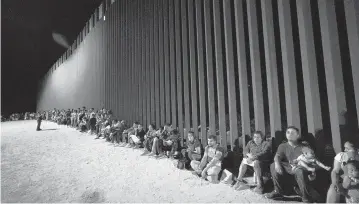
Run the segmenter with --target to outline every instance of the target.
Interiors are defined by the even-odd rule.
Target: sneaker
[[[129,148],[132,146],[129,144],[128,144],[124,147]]]
[[[166,155],[162,153],[162,154],[157,155],[156,158],[159,159],[163,158],[167,158],[167,156]]]
[[[146,156],[156,156],[156,154],[152,152],[151,153]]]
[[[195,171],[193,171],[192,174],[198,177],[201,177],[201,174],[200,174]]]
[[[273,192],[272,190],[272,192],[265,195],[266,198],[271,199],[279,198],[283,197],[283,195],[274,190]]]
[[[256,186],[258,187],[254,187],[256,188],[252,191],[259,194],[263,194],[264,190],[262,187]]]
[[[297,186],[293,186],[295,187],[293,188],[295,193],[299,196],[302,197],[300,190]]]

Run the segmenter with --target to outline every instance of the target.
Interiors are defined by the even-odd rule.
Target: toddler
[[[354,160],[350,160],[346,165],[348,172],[348,174],[344,176],[343,181],[343,189],[345,190],[344,194],[346,198],[346,203],[359,203],[359,161]]]
[[[316,159],[314,152],[311,148],[305,146],[305,147],[302,148],[302,154],[296,159],[292,161],[292,171],[294,172],[297,168],[301,167],[312,173],[309,176],[308,174],[309,180],[313,181],[316,177],[315,171],[316,167],[320,167],[328,171],[332,168],[325,165]]]

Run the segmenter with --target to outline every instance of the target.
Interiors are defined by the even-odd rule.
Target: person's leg
[[[200,164],[201,162],[200,161],[196,161],[192,160],[190,163],[191,168],[195,171],[195,172],[200,174],[202,171],[201,167],[200,169]]]
[[[335,190],[335,186],[332,184],[331,184],[328,190],[327,194],[326,203],[340,203],[340,199],[341,197],[340,193],[339,193]]]
[[[37,126],[36,130],[39,131],[40,129],[40,121],[37,121]]]
[[[283,182],[283,178],[285,173],[283,169],[283,174],[279,174],[275,169],[275,163],[272,163],[270,167],[270,170],[274,187],[274,191],[270,193],[265,196],[266,197],[270,199],[283,196],[284,192],[284,186],[285,182]]]
[[[173,156],[175,153],[176,152],[178,151],[179,146],[177,141],[173,141],[175,142],[172,142],[171,149],[171,155]]]
[[[264,163],[257,160],[255,161],[254,162],[254,166],[253,166],[257,182],[257,185],[255,189],[253,190],[256,192],[262,194],[264,189],[263,186],[264,188],[263,176],[263,172],[262,167]]]
[[[213,183],[219,182],[218,181],[218,175],[221,170],[221,167],[219,166],[214,166],[210,168],[209,168],[207,172],[207,177],[208,181],[212,182]]]
[[[243,176],[244,176],[247,170],[247,165],[245,161],[246,161],[246,158],[244,158],[241,163],[240,168],[239,166],[239,171],[237,179],[238,181],[242,181],[243,180]]]
[[[311,196],[310,195],[311,190],[309,184],[308,177],[308,173],[304,170],[301,168],[297,168],[294,172],[295,180],[297,181],[298,187],[299,187],[303,203],[304,202],[311,202],[312,200]]]

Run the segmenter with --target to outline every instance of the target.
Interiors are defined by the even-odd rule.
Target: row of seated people
[[[253,192],[264,194],[264,173],[269,171],[273,184],[274,190],[264,195],[271,199],[277,199],[287,194],[295,193],[301,196],[303,202],[324,201],[311,184],[316,178],[316,172],[320,168],[326,171],[330,171],[331,167],[325,165],[316,158],[313,149],[305,142],[300,142],[299,130],[295,127],[288,127],[286,133],[287,142],[280,144],[273,159],[271,142],[265,140],[264,135],[261,131],[256,131],[253,135],[252,139],[246,146],[244,150],[244,156],[240,165],[238,175],[233,186],[234,189],[239,190],[247,183],[243,178],[249,166],[254,169],[254,175],[257,185]],[[171,157],[180,153],[185,162],[185,166],[193,170],[196,175],[212,182],[218,181],[220,173],[222,169],[221,164],[227,152],[217,144],[217,137],[212,135],[208,136],[208,145],[203,149],[197,137],[190,131],[187,138],[186,147],[182,148],[179,147],[179,140],[178,131],[172,128],[170,124],[166,124],[163,129],[156,130],[155,125],[150,125],[146,134],[141,124],[134,123],[132,127],[128,129],[120,129],[124,126],[119,125],[117,130],[113,131],[109,128],[103,128],[99,136],[102,136],[110,141],[125,144],[127,143],[126,147],[144,147],[144,155],[160,157],[166,156],[165,152],[168,152],[167,156]],[[347,195],[347,201],[359,199],[358,195],[353,194],[354,190],[345,191],[344,188],[336,188],[338,194],[343,194]],[[351,159],[346,159],[347,168],[357,169],[358,165],[358,161],[353,161],[347,162]],[[353,151],[353,143],[347,142],[346,145],[351,147],[350,151],[357,155],[358,151]],[[232,184],[232,180],[224,178],[223,183]],[[328,193],[329,201],[332,193]],[[225,172],[229,170],[224,169]]]
[[[320,170],[328,171],[332,168],[325,165],[317,159],[312,148],[306,142],[302,142],[299,130],[292,126],[285,131],[286,140],[273,151],[271,142],[266,140],[262,131],[256,131],[244,149],[243,159],[241,159],[238,175],[235,179],[231,177],[226,177],[221,181],[230,185],[237,190],[241,190],[246,184],[244,177],[249,167],[253,168],[256,185],[253,191],[270,199],[279,199],[286,195],[294,193],[298,194],[304,202],[323,202],[323,197],[318,194],[313,185]],[[185,144],[181,147],[181,139],[177,129],[172,128],[170,123],[157,130],[155,125],[149,125],[147,132],[140,123],[136,122],[129,129],[125,122],[110,118],[112,114],[99,114],[91,113],[90,120],[94,118],[92,122],[82,121],[91,134],[96,134],[96,139],[103,138],[107,141],[129,148],[143,148],[143,155],[160,158],[166,157],[180,159],[185,167],[201,178],[214,183],[219,181],[220,175],[228,171],[223,164],[227,155],[227,150],[219,146],[216,135],[208,135],[208,144],[204,149],[199,139],[192,131],[188,133]],[[351,202],[359,202],[359,153],[353,142],[347,141],[344,146],[345,150],[335,156],[331,178],[331,184],[326,195],[328,203]],[[269,174],[269,179],[273,182],[272,191],[265,194],[265,184],[269,181],[266,174]]]

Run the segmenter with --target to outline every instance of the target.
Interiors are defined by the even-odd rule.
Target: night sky
[[[53,40],[52,33],[58,33],[66,37],[70,45],[76,38],[78,34],[83,28],[86,22],[94,11],[100,4],[102,0],[1,0],[1,89],[1,114],[5,115],[15,112],[36,111],[36,103],[37,85],[39,80],[59,57],[67,50]]]

